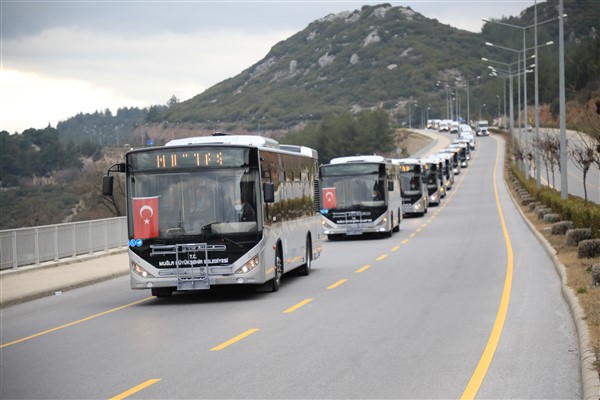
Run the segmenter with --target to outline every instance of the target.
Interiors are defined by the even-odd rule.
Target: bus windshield
[[[130,222],[130,238],[140,237],[136,230],[136,218],[142,217],[144,224],[156,224],[157,229],[146,238],[168,238],[216,234],[256,232],[263,228],[258,223],[257,213],[262,211],[257,209],[258,179],[257,170],[248,168],[219,169],[166,173],[146,173],[130,174],[127,182],[130,195],[128,207]],[[154,201],[148,206],[149,201]]]
[[[413,172],[402,172],[400,176],[402,189],[404,194],[409,195],[414,195],[421,194],[422,190],[422,181],[421,175]]]
[[[430,169],[427,175],[427,182],[428,188],[437,188],[439,184],[438,178],[436,170]]]
[[[361,207],[386,206],[384,186],[384,181],[376,174],[361,175],[343,176],[339,175],[335,176],[326,176],[322,178],[322,188],[324,193],[331,189],[335,189],[336,204],[335,208],[339,210]]]

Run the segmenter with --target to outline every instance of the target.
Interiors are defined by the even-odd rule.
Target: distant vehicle
[[[532,132],[533,130],[533,129],[531,125],[527,125],[526,128],[527,132]]]
[[[441,120],[438,126],[438,131],[441,132],[449,132],[450,128],[450,125],[448,121],[444,120]]]
[[[474,133],[472,129],[469,125],[463,124],[461,124],[459,128],[460,130],[459,134],[459,138],[464,139],[468,139],[469,143],[470,149],[474,150],[475,148],[475,137]]]
[[[138,149],[127,152],[123,163],[113,165],[108,172],[125,173],[129,248],[130,282],[132,289],[150,289],[154,297],[170,297],[174,291],[206,290],[218,285],[240,285],[259,286],[273,292],[279,289],[281,276],[288,271],[297,270],[304,275],[310,274],[312,261],[320,256],[322,231],[318,210],[317,151],[306,147],[281,145],[275,140],[258,136],[219,135],[171,140],[164,146]],[[103,194],[111,195],[114,176],[107,175],[103,181]]]
[[[429,198],[428,198],[430,206],[437,205],[441,204],[442,194],[442,189],[444,186],[443,182],[440,179],[440,160],[436,157],[426,157],[420,159],[429,166],[426,172],[426,177],[427,189]]]
[[[453,158],[453,154],[445,152],[441,152],[436,155],[441,157],[443,161],[443,172],[445,176],[445,180],[446,192],[452,189],[454,181]]]
[[[454,121],[450,123],[450,125],[449,132],[452,134],[459,134],[459,123]]]
[[[447,153],[451,155],[452,167],[454,174],[455,175],[459,175],[461,171],[460,153],[460,149],[457,147],[449,147],[444,149],[443,149],[438,153]]]
[[[377,233],[389,237],[394,232],[399,231],[402,217],[402,202],[400,178],[397,167],[391,159],[375,156],[358,156],[340,157],[332,159],[329,164],[322,165],[319,170],[319,176],[322,194],[322,208],[321,212],[323,232],[332,240],[341,236],[362,235],[368,233]]]
[[[478,121],[477,121],[475,129],[477,137],[478,136],[488,136],[489,134],[489,124],[487,120],[480,120]]]
[[[440,119],[431,119],[427,121],[427,129],[433,129],[437,130],[441,121]]]
[[[393,162],[399,166],[400,177],[402,192],[402,211],[404,215],[423,215],[427,213],[428,205],[428,195],[425,177],[427,165],[419,159],[413,158],[405,158],[401,159],[394,159]]]
[[[475,150],[476,146],[475,137],[473,134],[474,133],[463,133],[460,135],[460,139],[463,139],[468,140],[469,145],[471,150]]]
[[[456,148],[458,151],[459,160],[461,168],[467,168],[468,166],[468,144],[462,143],[456,143],[449,146],[447,147],[452,148]]]

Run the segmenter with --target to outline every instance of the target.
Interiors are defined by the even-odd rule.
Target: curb
[[[567,285],[566,268],[558,259],[556,251],[546,239],[535,227],[529,220],[514,197],[506,180],[506,169],[503,169],[504,183],[507,189],[511,199],[522,218],[526,223],[529,228],[551,257],[556,270],[561,279],[561,287],[563,296],[567,302],[571,310],[572,316],[576,329],[579,341],[580,359],[581,363],[582,397],[585,400],[596,400],[600,399],[600,377],[595,366],[596,358],[594,351],[590,343],[589,330],[585,318],[585,314],[574,291]]]

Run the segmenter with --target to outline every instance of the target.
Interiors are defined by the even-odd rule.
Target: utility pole
[[[560,126],[560,161],[561,183],[561,199],[566,200],[568,197],[568,186],[567,171],[568,167],[567,152],[566,126],[565,93],[565,76],[564,53],[564,23],[563,0],[559,0],[559,104]]]

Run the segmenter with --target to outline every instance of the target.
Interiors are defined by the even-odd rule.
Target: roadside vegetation
[[[596,356],[595,366],[600,374],[600,205],[572,196],[565,200],[561,199],[560,192],[551,187],[543,186],[538,188],[534,179],[524,175],[518,163],[527,157],[527,152],[512,148],[510,135],[506,132],[497,132],[504,136],[507,145],[506,180],[513,196],[516,200],[525,216],[556,252],[556,257],[565,268],[566,283],[575,293],[584,313],[590,336],[590,343]],[[592,163],[600,161],[600,131],[596,131],[593,126],[587,125],[586,130],[593,133],[586,137],[599,145],[591,151],[585,151]],[[596,116],[589,116],[591,121],[596,121]],[[554,140],[551,133],[545,139]],[[573,157],[572,150],[569,157]]]

